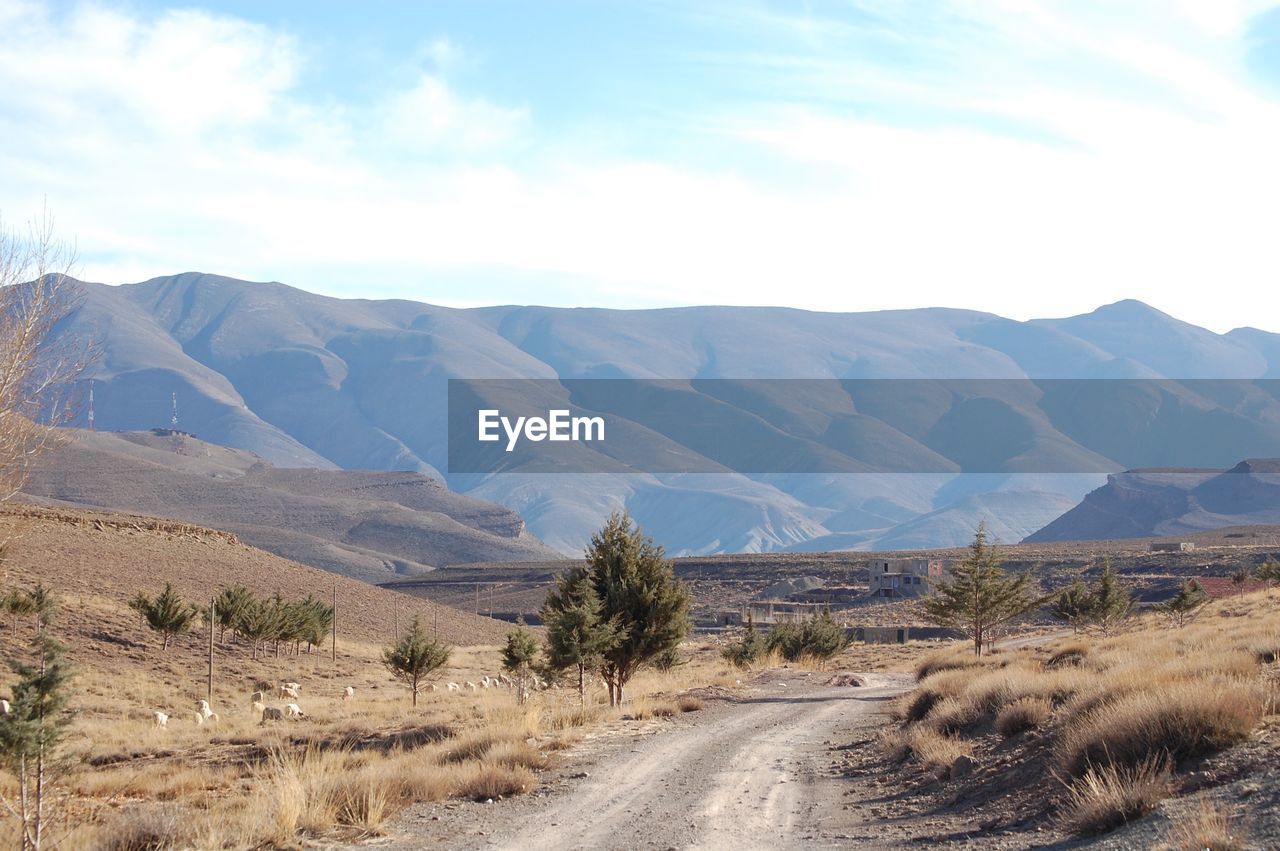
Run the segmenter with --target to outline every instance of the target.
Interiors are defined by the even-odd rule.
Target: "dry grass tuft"
[[[1161,851],[1243,851],[1247,846],[1247,835],[1210,799],[1202,799],[1197,807],[1185,815],[1174,819],[1166,840],[1160,847]]]
[[[527,768],[495,765],[481,765],[473,768],[457,785],[457,796],[477,801],[494,800],[530,792],[535,788],[537,782],[535,776]]]
[[[685,713],[699,711],[704,708],[704,703],[702,699],[693,695],[683,695],[677,701],[677,706],[680,712]]]
[[[1043,697],[1023,697],[1010,704],[1000,711],[996,718],[995,725],[996,730],[1001,736],[1008,738],[1039,727],[1050,717],[1053,711],[1052,701]]]
[[[1137,765],[1130,767],[1112,765],[1088,771],[1068,788],[1068,799],[1062,815],[1064,825],[1074,834],[1084,836],[1104,833],[1145,815],[1171,793],[1172,786],[1168,761],[1148,759]]]
[[[1176,762],[1191,757],[1211,753],[1244,740],[1262,717],[1265,696],[1258,684],[1224,679],[1215,683],[1203,681],[1176,682],[1159,690],[1134,691],[1104,704],[1080,718],[1066,731],[1058,747],[1058,757],[1063,768],[1078,777],[1094,766],[1116,765],[1134,767],[1159,756],[1167,756]]]

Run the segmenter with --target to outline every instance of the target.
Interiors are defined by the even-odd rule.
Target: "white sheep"
[[[473,692],[477,691],[477,685],[473,682],[467,680],[464,684],[465,687]]]
[[[255,701],[251,707],[251,711],[256,715],[260,717],[266,708],[266,705],[260,701]]]
[[[153,715],[155,726],[159,728],[167,728],[167,723],[169,719],[168,714],[157,710]]]
[[[264,700],[264,695],[262,691],[256,691],[250,695],[250,700],[251,704],[262,703]]]
[[[500,674],[499,679],[503,686],[510,688],[514,684],[511,678],[505,674]]]
[[[206,719],[211,718],[214,714],[209,703],[206,700],[202,699],[198,703],[198,712]]]
[[[348,686],[344,688],[342,698],[345,701],[353,699],[355,695],[355,691],[353,687]]]
[[[295,699],[299,698],[300,686],[296,683],[282,683],[279,688],[279,696],[282,698],[291,698]]]
[[[261,723],[265,723],[268,721],[277,721],[284,720],[284,713],[279,707],[264,707],[262,711]]]
[[[0,699],[0,714],[8,715],[12,712],[11,703],[6,699]]]
[[[458,683],[453,682],[449,682],[447,685],[447,691],[451,692],[460,691],[460,687]]]
[[[285,713],[288,718],[300,718],[304,717],[304,713],[298,704],[294,703],[286,704]]]
[[[491,680],[487,675],[482,678],[481,684],[484,689],[489,689],[491,686]]]

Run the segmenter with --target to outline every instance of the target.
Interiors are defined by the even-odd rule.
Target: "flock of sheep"
[[[255,691],[250,696],[251,712],[260,718],[260,723],[304,718],[305,714],[298,702],[301,686],[296,682],[286,682],[279,685],[277,692],[279,698],[293,700],[282,707],[266,705],[264,691]],[[482,689],[515,687],[516,683],[505,674],[483,677],[479,684],[468,680],[463,683],[448,682],[444,687],[447,692],[460,692],[464,690],[476,692]],[[198,726],[208,723],[218,723],[219,715],[213,711],[207,700],[200,699],[196,708],[188,717]],[[153,714],[154,725],[159,728],[166,728],[172,716],[166,712],[157,710]],[[354,687],[346,685],[341,695],[343,701],[352,700],[355,695]],[[548,683],[534,677],[534,688],[546,688]],[[0,700],[0,712],[8,713],[9,709],[8,701]],[[437,691],[436,684],[430,684],[426,687],[433,692]]]

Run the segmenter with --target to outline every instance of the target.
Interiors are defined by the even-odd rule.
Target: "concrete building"
[[[1187,552],[1194,551],[1196,547],[1195,542],[1152,542],[1149,548],[1151,552]]]
[[[870,596],[891,598],[912,597],[927,593],[929,589],[929,580],[940,578],[945,575],[949,568],[949,561],[941,559],[916,558],[877,560],[868,563]]]

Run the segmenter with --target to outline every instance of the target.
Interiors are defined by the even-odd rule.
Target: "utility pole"
[[[332,636],[331,653],[332,661],[336,664],[336,647],[338,606],[337,595],[337,583],[335,579],[333,587],[333,601],[332,606],[333,610],[332,623]]]
[[[207,700],[211,707],[213,703],[214,665],[214,625],[216,617],[216,595],[211,595],[209,614],[208,660]]]

